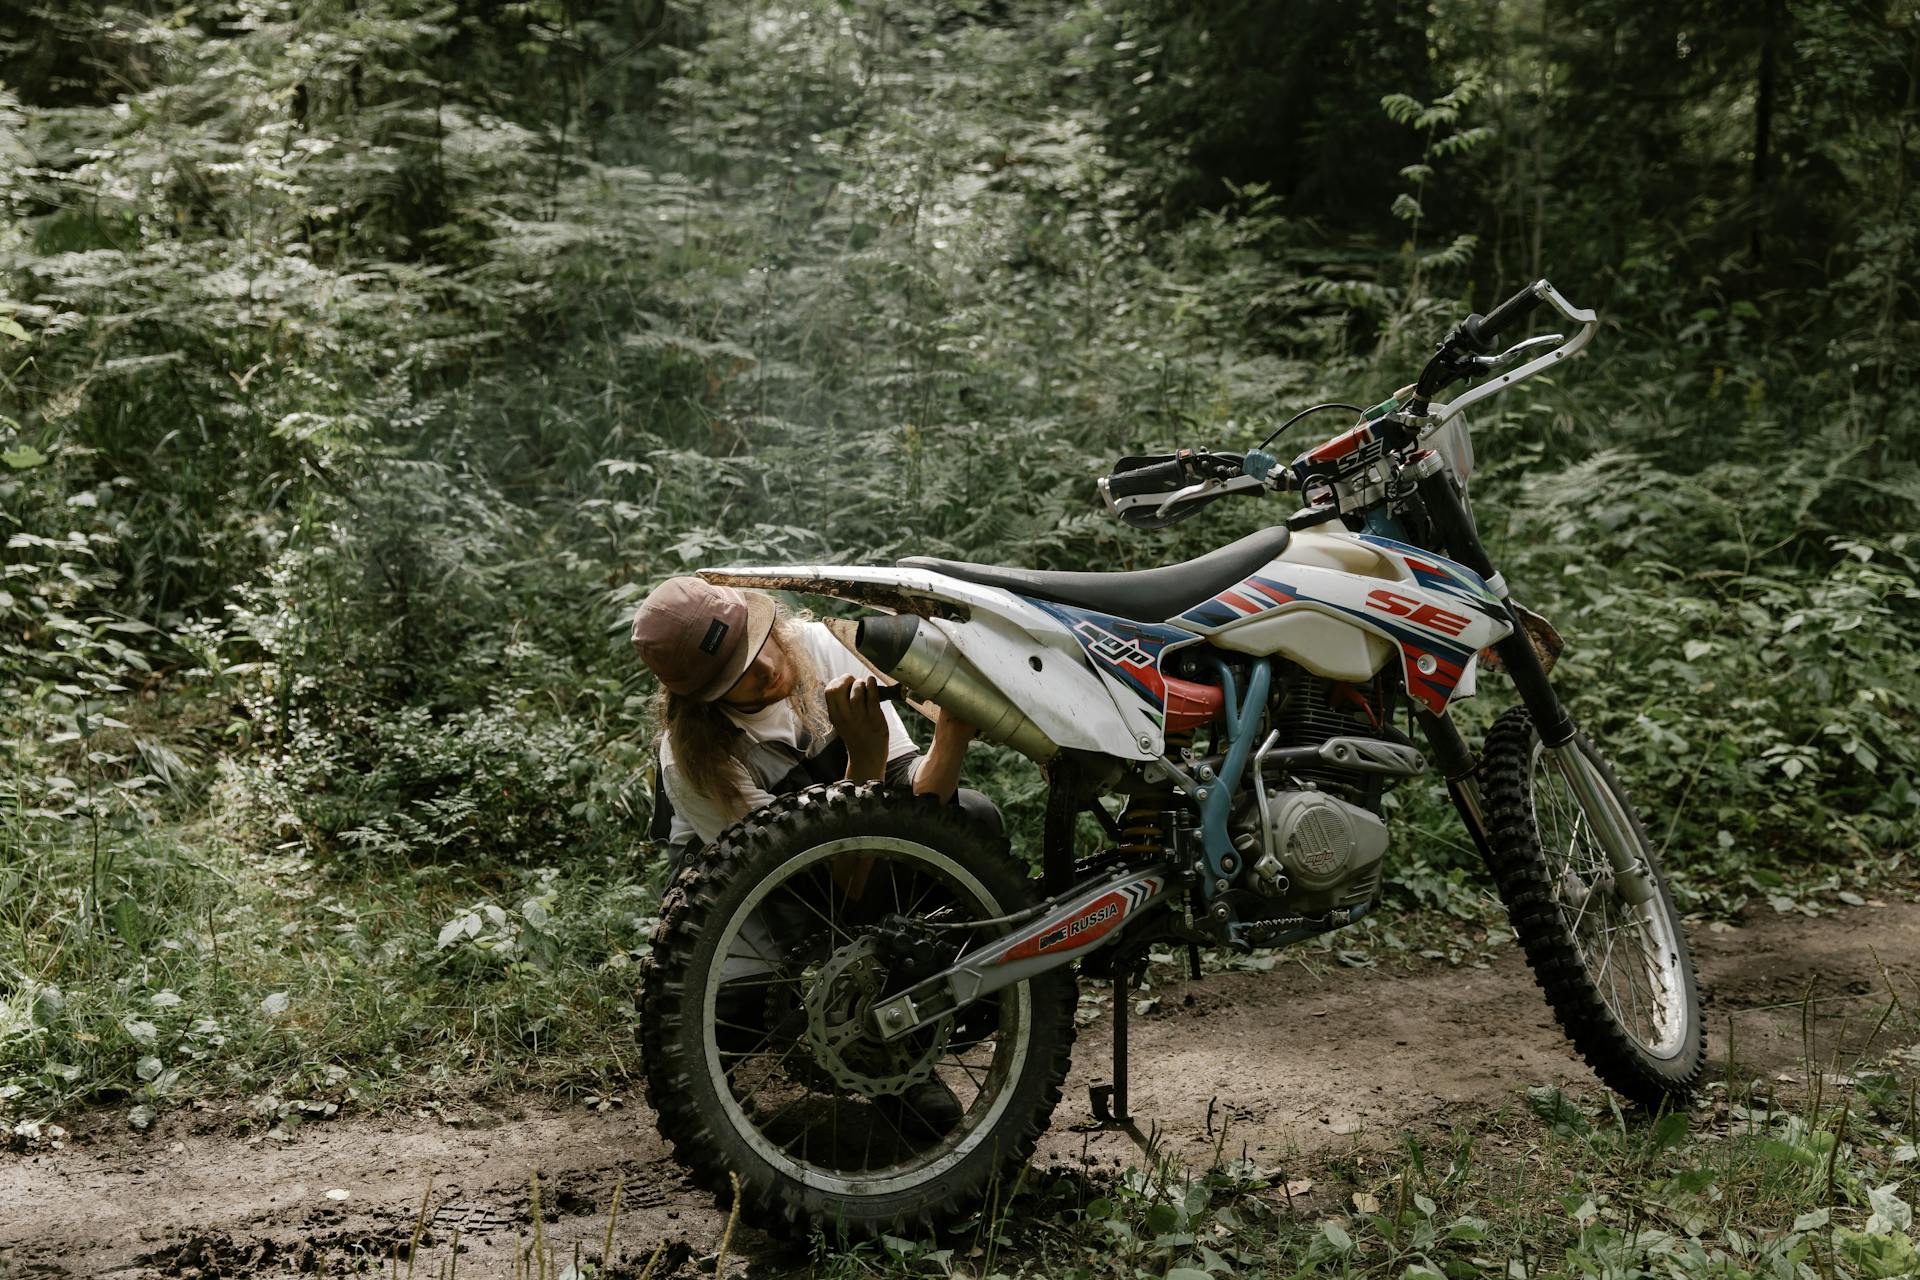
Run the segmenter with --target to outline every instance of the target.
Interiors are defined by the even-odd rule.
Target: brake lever
[[[1184,487],[1171,494],[1155,508],[1153,518],[1157,519],[1165,515],[1178,504],[1214,493],[1225,494],[1258,487],[1263,483],[1256,477],[1242,474],[1223,480],[1217,477],[1206,479]]]
[[[1463,363],[1474,371],[1472,376],[1479,376],[1496,372],[1519,362],[1531,351],[1556,345],[1564,340],[1564,335],[1556,333],[1529,338],[1498,354],[1490,356],[1470,357]]]
[[[1175,491],[1159,504],[1154,513],[1155,519],[1163,516],[1175,505],[1191,498],[1200,496],[1212,489],[1219,486],[1220,482],[1214,479],[1207,479],[1181,488]]]

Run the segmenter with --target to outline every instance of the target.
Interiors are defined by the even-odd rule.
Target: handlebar
[[[1383,420],[1408,441],[1423,440],[1479,402],[1580,353],[1597,332],[1598,318],[1592,310],[1575,307],[1543,278],[1517,292],[1485,315],[1470,314],[1447,335],[1415,384],[1361,415],[1360,427],[1378,428]],[[1265,450],[1265,442],[1243,455],[1188,449],[1173,453],[1122,457],[1097,487],[1109,510],[1129,525],[1152,530],[1166,527],[1233,493],[1301,488],[1317,468],[1283,466]],[[1497,355],[1489,355],[1502,333],[1515,328],[1543,305],[1579,328],[1570,339],[1556,333],[1530,338]],[[1444,403],[1432,404],[1429,399],[1452,384],[1478,378],[1480,384]],[[1352,408],[1345,405],[1324,405],[1316,408]]]
[[[1548,283],[1543,280],[1527,286],[1484,316],[1476,314],[1470,315],[1459,325],[1458,334],[1476,354],[1488,354],[1499,334],[1530,314],[1541,305],[1544,299],[1540,291]]]
[[[1170,460],[1111,473],[1104,482],[1106,492],[1116,499],[1157,492],[1167,492],[1185,483],[1188,475],[1187,464],[1178,452]],[[1134,459],[1121,459],[1122,464]]]
[[[1190,515],[1219,498],[1237,492],[1261,487],[1263,480],[1244,471],[1242,456],[1186,448],[1171,455],[1128,456],[1119,460],[1112,472],[1097,485],[1107,507],[1126,522],[1140,528],[1163,528]]]
[[[1164,495],[1195,480],[1227,480],[1241,472],[1240,456],[1183,448],[1164,460],[1124,469],[1128,463],[1145,462],[1143,458],[1132,457],[1122,458],[1104,482],[1105,491],[1116,499],[1154,493]]]
[[[1544,278],[1526,287],[1485,315],[1471,314],[1448,334],[1421,374],[1415,388],[1412,406],[1417,415],[1428,413],[1428,399],[1456,382],[1481,375],[1485,371],[1483,358],[1501,332],[1515,326],[1543,303],[1582,328],[1570,341],[1514,371],[1467,393],[1437,410],[1440,422],[1457,415],[1470,403],[1532,375],[1556,361],[1576,354],[1591,338],[1597,326],[1597,318],[1591,310],[1575,308]]]

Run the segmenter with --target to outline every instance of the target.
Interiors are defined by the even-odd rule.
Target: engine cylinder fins
[[[1295,667],[1279,683],[1279,705],[1274,721],[1279,736],[1276,746],[1281,751],[1322,748],[1330,741],[1374,736],[1377,710],[1362,687],[1336,682]],[[1324,760],[1289,763],[1288,772],[1300,781],[1312,783],[1323,791],[1355,803],[1369,804],[1377,799],[1379,781],[1356,772],[1348,764]]]
[[[974,724],[984,739],[1007,746],[1040,763],[1047,763],[1061,750],[1024,712],[981,673],[939,627],[913,614],[869,617],[860,621],[854,643],[858,652],[913,693]]]

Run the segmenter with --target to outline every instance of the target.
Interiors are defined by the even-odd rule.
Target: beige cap
[[[648,595],[634,617],[630,639],[636,651],[670,692],[706,703],[722,696],[737,682],[762,649],[776,619],[776,607],[770,596],[714,584],[689,575],[667,579]]]

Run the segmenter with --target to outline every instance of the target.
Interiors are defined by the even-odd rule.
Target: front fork
[[[1444,468],[1418,481],[1419,494],[1435,534],[1448,555],[1481,576],[1504,603],[1513,629],[1493,646],[1514,683],[1551,763],[1575,794],[1610,862],[1621,898],[1635,906],[1653,899],[1655,888],[1640,838],[1577,738],[1577,727],[1551,684],[1504,579],[1490,561],[1451,469]],[[1445,714],[1422,713],[1420,719],[1448,782],[1449,792],[1484,859],[1491,859],[1492,849],[1476,776],[1477,762],[1461,734]]]

